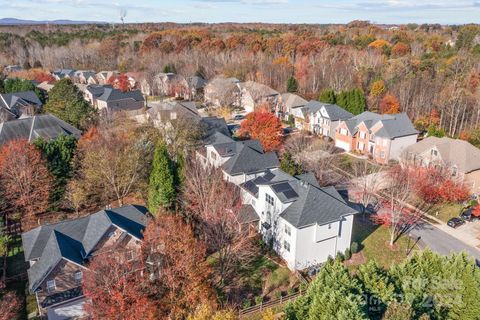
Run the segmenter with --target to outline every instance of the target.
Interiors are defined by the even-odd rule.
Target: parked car
[[[458,217],[453,217],[455,218],[451,218],[447,223],[447,225],[453,228],[457,228],[459,226],[464,224],[465,222],[466,221]]]
[[[473,214],[473,207],[467,209],[460,214],[460,218],[464,220],[465,221],[472,222],[470,221],[475,221],[479,219],[480,218],[474,215]]]
[[[245,116],[240,114],[238,114],[234,116],[233,119],[235,121],[240,121],[245,119]]]

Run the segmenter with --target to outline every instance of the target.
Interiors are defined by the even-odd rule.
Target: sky
[[[397,24],[404,23],[432,23],[451,24],[480,23],[480,0],[338,0],[334,1],[318,0],[112,0],[0,0],[0,18],[15,18],[33,20],[48,20],[63,19],[93,21],[120,22],[120,11],[126,12],[125,22],[178,22],[182,23],[197,22],[217,23],[223,22],[304,23],[346,23],[353,20],[368,20],[375,23]]]

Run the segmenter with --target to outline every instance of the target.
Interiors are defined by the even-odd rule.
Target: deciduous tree
[[[380,112],[383,114],[396,114],[400,112],[400,103],[398,99],[394,96],[391,94],[387,93],[382,99],[380,102]]]
[[[258,139],[266,151],[278,150],[280,147],[283,140],[282,135],[282,123],[274,114],[260,110],[247,114],[246,119],[241,123],[241,127],[239,131],[240,135],[254,139]]]
[[[19,314],[22,307],[22,303],[19,297],[14,292],[5,290],[5,283],[2,281],[0,281],[0,320],[7,320],[16,319]]]

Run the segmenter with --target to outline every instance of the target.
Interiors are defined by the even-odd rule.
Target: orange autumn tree
[[[49,197],[52,186],[52,178],[48,171],[46,162],[42,159],[41,152],[33,145],[26,140],[14,140],[3,145],[0,149],[0,191],[9,206],[19,211],[27,218],[32,218],[37,214],[45,212],[49,204]]]
[[[398,99],[393,95],[389,93],[387,93],[382,99],[380,102],[380,112],[383,114],[396,114],[400,112],[400,103]]]
[[[107,81],[107,83],[113,85],[113,87],[122,91],[122,92],[126,92],[132,89],[127,75],[123,74],[118,75],[120,76],[111,76]]]
[[[280,120],[273,114],[261,109],[247,114],[246,119],[241,124],[239,132],[242,137],[254,139],[258,139],[266,151],[274,151],[279,149],[283,140],[281,133],[282,133],[282,125]]]
[[[154,300],[148,296],[145,287],[149,281],[142,276],[141,270],[143,269],[141,259],[135,259],[131,262],[121,258],[120,252],[116,250],[114,255],[113,252],[102,252],[94,257],[88,266],[89,270],[84,272],[84,278],[82,286],[83,292],[88,299],[85,308],[86,312],[94,319],[130,319],[128,320],[158,319],[157,311],[157,307]]]
[[[199,305],[206,304],[215,307],[215,295],[209,283],[212,272],[206,260],[207,253],[205,244],[195,238],[193,231],[179,216],[174,216],[168,213],[163,213],[149,223],[145,231],[142,249],[144,260],[148,260],[152,267],[150,271],[154,279],[150,286],[150,293],[159,298],[158,305],[162,319],[183,319]]]

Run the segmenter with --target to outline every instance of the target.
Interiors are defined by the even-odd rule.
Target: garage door
[[[79,318],[87,315],[84,309],[85,299],[80,297],[80,299],[53,307],[48,309],[47,312],[48,320],[63,320],[75,318]]]
[[[350,143],[349,142],[339,141],[341,140],[336,140],[335,143],[336,147],[341,148],[347,151],[350,151],[351,147]]]

